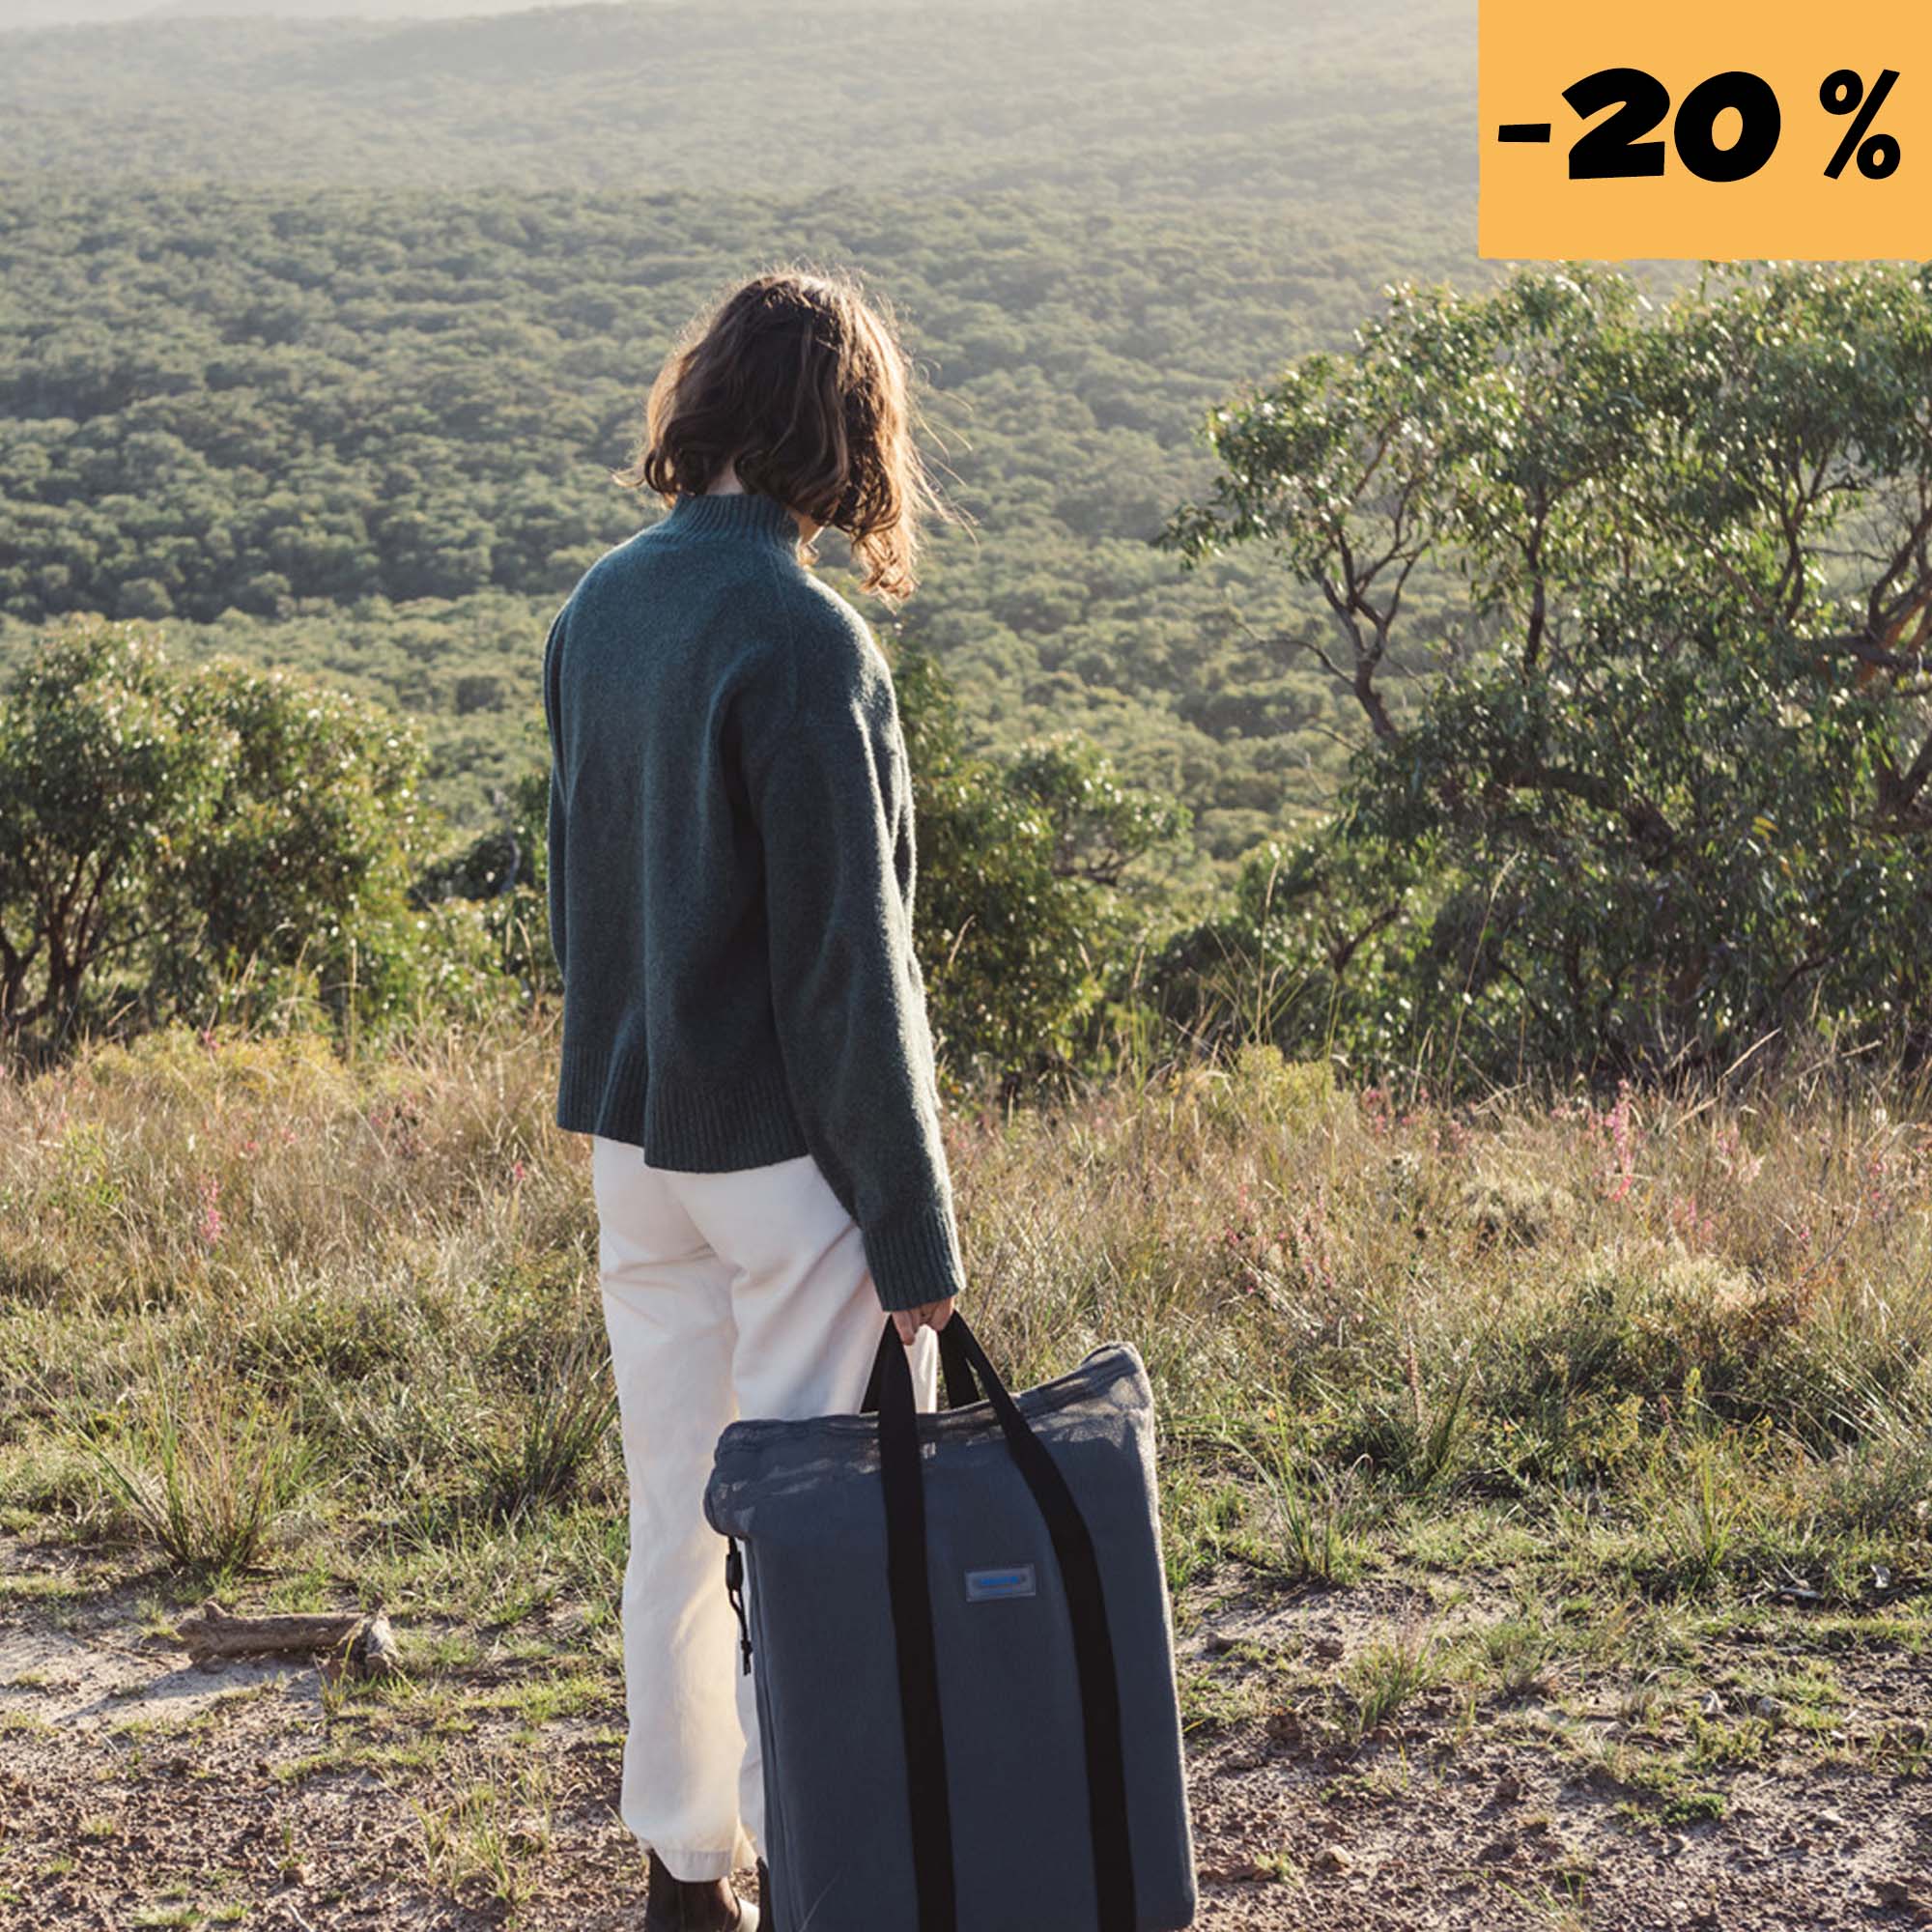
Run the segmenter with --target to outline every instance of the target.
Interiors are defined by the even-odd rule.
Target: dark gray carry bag
[[[1100,1347],[1064,1377],[1011,1397],[958,1314],[939,1333],[950,1412],[918,1414],[905,1349],[887,1322],[863,1413],[799,1421],[739,1420],[722,1434],[704,1504],[709,1521],[730,1540],[726,1567],[763,1736],[769,1932],[1168,1932],[1193,1923],[1196,1890],[1154,1477],[1151,1391],[1139,1353],[1126,1344]]]

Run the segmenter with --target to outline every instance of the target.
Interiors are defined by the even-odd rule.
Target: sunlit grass
[[[1053,1375],[1101,1340],[1131,1340],[1147,1359],[1158,1402],[1169,1577],[1179,1589],[1231,1556],[1309,1585],[1346,1584],[1395,1559],[1493,1563],[1512,1547],[1637,1595],[1716,1599],[1797,1584],[1846,1604],[1924,1550],[1932,1464],[1932,1125],[1854,1076],[1730,1096],[1511,1098],[1455,1110],[1249,1049],[1231,1066],[1175,1066],[1035,1108],[954,1105],[948,1127],[977,1321],[1015,1384]],[[327,1579],[347,1562],[386,1601],[500,1631],[609,1594],[623,1560],[623,1481],[597,1292],[585,1144],[552,1124],[554,1037],[542,1018],[472,1034],[440,1033],[349,1060],[322,1040],[163,1034],[0,1087],[0,1502],[9,1522],[80,1543],[135,1539],[180,1568]]]

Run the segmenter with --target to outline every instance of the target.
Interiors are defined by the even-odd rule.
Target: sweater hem
[[[711,1077],[686,1084],[652,1079],[640,1056],[578,1050],[564,1053],[554,1119],[562,1130],[590,1134],[638,1147],[647,1164],[672,1171],[698,1173],[732,1172],[793,1158],[809,1151],[781,1077],[763,1072],[731,1081]]]

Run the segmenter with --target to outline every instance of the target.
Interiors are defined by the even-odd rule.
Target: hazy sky
[[[156,14],[169,16],[220,14],[252,17],[315,17],[346,15],[408,17],[422,16],[445,17],[522,11],[530,7],[533,0],[0,0],[0,29],[81,24]]]

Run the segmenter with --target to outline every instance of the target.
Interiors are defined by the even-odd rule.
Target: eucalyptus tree
[[[1285,1002],[1280,1027],[1303,1037],[1326,1027],[1366,1057],[1449,1055],[1493,1077],[1529,1065],[1609,1069],[1727,1063],[1772,1037],[1807,1027],[1844,1040],[1918,1044],[1932,905],[1932,287],[1923,271],[1783,268],[1715,275],[1662,306],[1607,271],[1528,271],[1489,295],[1402,291],[1348,355],[1316,356],[1214,413],[1208,434],[1222,467],[1210,497],[1173,515],[1164,539],[1197,566],[1230,546],[1264,543],[1324,602],[1327,628],[1288,639],[1349,688],[1365,724],[1340,810],[1294,864],[1267,917],[1321,1001]],[[1406,634],[1405,590],[1419,569],[1455,574],[1466,620],[1452,646]],[[1386,700],[1387,673],[1406,648],[1429,660],[1398,714]],[[1364,932],[1340,984],[1315,931]],[[1229,943],[1265,944],[1250,924]]]
[[[171,661],[146,627],[95,620],[61,625],[37,639],[0,700],[0,1040],[56,1042],[82,1021],[206,1014],[239,975],[270,983],[299,971],[333,1003],[399,998],[421,964],[403,893],[421,836],[420,749],[406,728],[372,706],[290,676],[219,661],[190,669]]]

